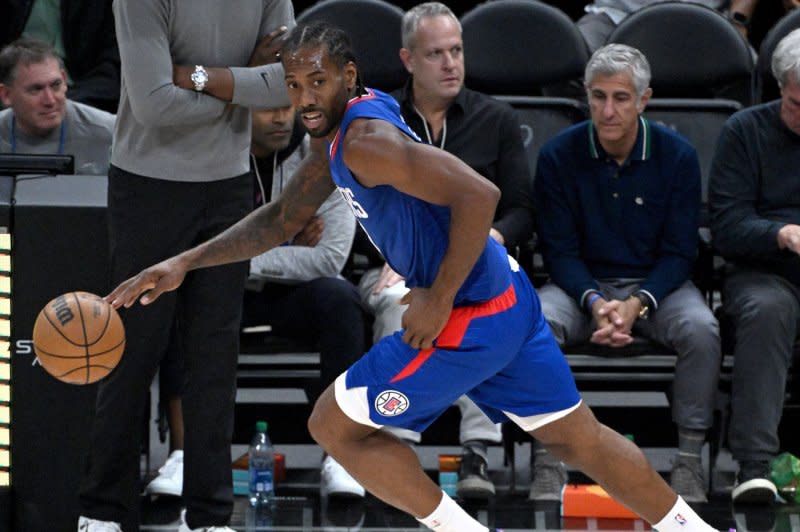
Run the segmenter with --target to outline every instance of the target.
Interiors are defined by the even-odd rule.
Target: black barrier
[[[0,490],[0,532],[7,532],[12,530],[11,526],[12,516],[12,502],[11,487],[2,487]]]
[[[13,531],[74,531],[77,525],[79,480],[85,467],[96,391],[96,385],[80,386],[65,384],[48,375],[37,363],[32,348],[31,335],[34,322],[40,310],[49,300],[62,293],[78,290],[106,294],[109,288],[106,206],[107,178],[95,176],[58,176],[17,179],[12,217],[12,409],[11,413],[12,441],[11,449],[13,508]]]

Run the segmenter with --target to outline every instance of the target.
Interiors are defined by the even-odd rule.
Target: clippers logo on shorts
[[[676,514],[674,518],[674,519],[680,526],[684,526],[687,522],[686,518],[680,514]]]
[[[375,401],[375,408],[377,412],[384,416],[389,417],[400,415],[408,409],[409,405],[409,400],[405,395],[397,391],[391,390],[387,390],[378,395]]]

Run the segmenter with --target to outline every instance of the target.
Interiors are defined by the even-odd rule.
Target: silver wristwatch
[[[204,89],[209,78],[208,73],[202,65],[196,65],[194,71],[191,75],[190,78],[194,85],[194,90],[201,93]]]

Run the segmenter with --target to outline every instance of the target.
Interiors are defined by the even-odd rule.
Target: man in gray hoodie
[[[249,166],[251,128],[250,107],[282,107],[289,104],[282,66],[275,61],[281,33],[294,25],[294,12],[289,0],[270,0],[238,3],[236,9],[216,0],[115,0],[113,6],[122,67],[122,84],[109,177],[108,204],[113,283],[126,278],[144,266],[188,248],[227,228],[252,210],[254,185]],[[175,323],[184,358],[186,378],[182,399],[185,428],[185,461],[183,497],[187,508],[180,531],[216,526],[225,531],[233,509],[230,457],[241,305],[248,265],[246,261],[192,275],[183,289],[148,309],[132,309],[122,314],[126,329],[126,353],[118,367],[99,387],[87,471],[81,483],[79,531],[135,529],[137,522],[141,430],[147,391],[167,347]]]
[[[356,220],[340,192],[334,191],[300,232],[289,241],[251,259],[249,280],[244,302],[244,324],[268,323],[277,334],[305,342],[312,342],[320,351],[320,380],[315,386],[305,390],[313,404],[323,390],[366,351],[366,338],[369,331],[366,309],[354,284],[341,275],[349,255],[356,229]],[[263,202],[276,201],[286,187],[303,159],[310,151],[309,138],[291,106],[278,109],[253,111],[253,136],[251,149],[257,180],[257,193]],[[365,490],[333,457],[325,455],[320,474],[320,491],[323,496],[346,497],[364,497]]]

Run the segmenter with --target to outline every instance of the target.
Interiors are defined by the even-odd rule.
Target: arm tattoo
[[[327,159],[322,161],[307,158],[298,169],[278,199],[257,209],[234,225],[217,236],[196,248],[192,263],[192,269],[246,260],[260,254],[287,241],[301,230],[322,204],[330,195],[334,188],[328,169]]]

